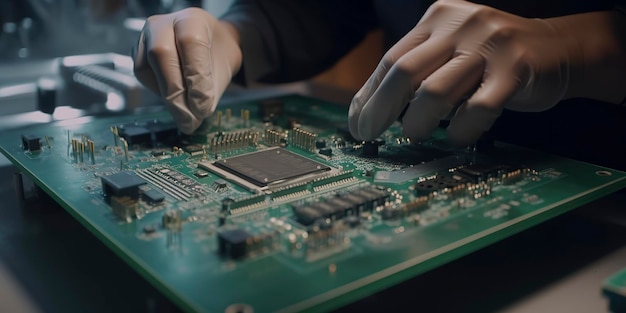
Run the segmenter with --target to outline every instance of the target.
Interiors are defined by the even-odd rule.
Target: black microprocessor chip
[[[258,186],[266,186],[270,184],[284,180],[291,179],[314,173],[329,171],[330,167],[298,155],[282,148],[270,149],[229,158],[214,162],[214,165],[230,172]]]

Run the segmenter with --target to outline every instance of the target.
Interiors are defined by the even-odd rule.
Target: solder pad
[[[307,158],[298,155],[282,148],[275,148],[246,154],[216,161],[214,165],[230,172],[258,186],[264,186],[285,180],[299,177],[310,174],[329,171],[330,167]]]

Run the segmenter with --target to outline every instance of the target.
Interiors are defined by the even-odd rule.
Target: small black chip
[[[22,135],[22,146],[24,150],[34,152],[32,151],[37,151],[41,150],[40,138],[36,136],[28,135]]]
[[[218,233],[218,241],[219,253],[224,256],[228,257],[232,259],[241,259],[246,255],[247,251],[247,241],[251,236],[247,231],[239,229],[231,229],[233,230],[228,230]]]
[[[495,175],[501,171],[506,171],[507,167],[503,165],[491,164],[473,164],[461,168],[455,171],[454,173],[461,176],[466,178],[474,182],[485,180]]]
[[[201,155],[205,153],[205,151],[202,145],[191,145],[184,147],[183,150],[193,156]]]
[[[101,179],[102,187],[105,199],[109,203],[111,196],[122,197],[129,197],[135,200],[139,199],[139,186],[144,185],[147,183],[144,179],[138,176],[134,172],[130,172],[121,172],[106,176],[102,176]]]
[[[216,161],[214,165],[238,176],[258,186],[266,186],[270,184],[311,174],[329,171],[331,168],[325,165],[298,155],[282,148],[275,148],[251,153]]]
[[[162,193],[156,190],[152,189],[149,189],[142,192],[142,199],[148,203],[151,204],[156,204],[160,203],[164,201],[165,197]]]

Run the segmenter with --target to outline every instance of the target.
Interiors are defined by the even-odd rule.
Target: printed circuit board
[[[428,141],[417,144],[404,137],[399,123],[371,142],[356,141],[347,130],[347,107],[301,96],[286,97],[221,105],[193,136],[180,133],[166,111],[140,115],[84,118],[6,132],[0,139],[0,149],[17,167],[123,259],[184,310],[206,312],[329,311],[410,278],[626,186],[626,173],[497,142],[481,141],[479,146],[459,150],[448,145],[441,129]]]

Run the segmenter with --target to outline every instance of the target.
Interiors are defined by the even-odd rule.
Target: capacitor
[[[321,149],[326,147],[326,140],[322,139],[318,139],[315,143],[315,145],[317,149]]]
[[[235,202],[233,199],[229,198],[225,198],[222,200],[221,211],[221,212],[225,213],[229,212],[230,209],[232,204]]]
[[[365,157],[377,157],[378,155],[379,144],[375,141],[368,141],[363,144],[362,156]]]
[[[332,148],[328,148],[330,147],[326,148],[323,148],[319,150],[319,153],[326,156],[331,157],[332,155]]]

